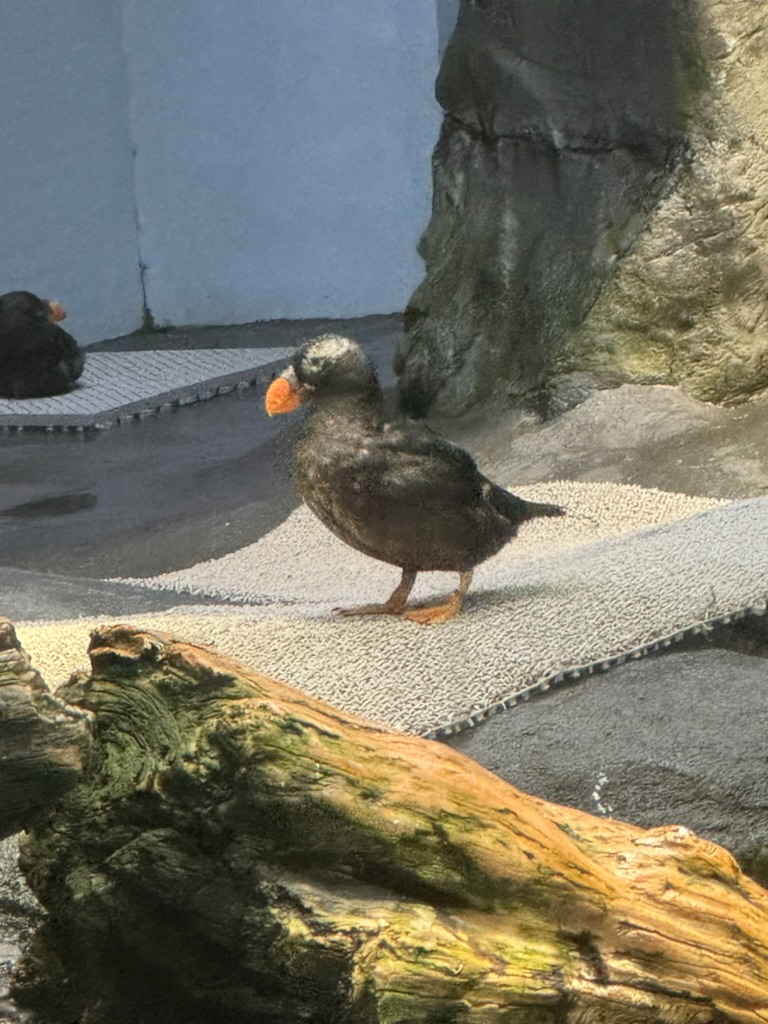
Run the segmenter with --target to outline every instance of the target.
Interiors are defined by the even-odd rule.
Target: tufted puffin
[[[500,550],[517,532],[522,522],[540,516],[563,516],[564,510],[557,505],[528,502],[486,479],[468,453],[415,421],[386,422],[383,417],[383,396],[374,367],[357,342],[341,336],[326,334],[299,347],[289,367],[270,384],[264,404],[270,416],[306,406],[308,411],[293,453],[293,474],[298,493],[321,522],[344,542],[369,556],[402,568],[401,581],[386,602],[339,610],[344,615],[391,614],[422,624],[443,623],[458,613],[471,581],[473,568]],[[418,572],[437,570],[459,572],[459,588],[437,606],[406,606]]]
[[[42,299],[28,291],[15,291],[0,296],[0,397],[21,398],[52,396],[70,391],[82,373],[84,365],[84,355],[74,338],[58,325],[68,315],[61,303]]]

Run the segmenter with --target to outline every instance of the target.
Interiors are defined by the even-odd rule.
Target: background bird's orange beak
[[[301,403],[300,395],[298,389],[293,387],[291,381],[284,376],[280,376],[275,379],[268,388],[265,398],[265,406],[268,416],[291,412],[298,408]]]
[[[54,300],[49,302],[49,314],[52,321],[57,322],[64,320],[67,316],[66,310],[60,302]]]

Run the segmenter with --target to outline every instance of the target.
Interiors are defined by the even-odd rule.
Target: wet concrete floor
[[[0,435],[0,566],[77,577],[104,578],[153,575],[222,555],[254,541],[282,521],[296,503],[289,477],[287,451],[296,421],[270,420],[263,411],[263,389],[252,388],[157,414],[146,419],[83,434],[30,432]],[[377,316],[355,321],[306,321],[140,334],[93,346],[102,349],[288,346],[328,330],[349,333],[363,342],[388,383],[392,384],[391,359],[402,329],[400,316]]]

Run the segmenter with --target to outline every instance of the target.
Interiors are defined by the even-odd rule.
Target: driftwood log
[[[41,706],[37,745],[32,752],[27,814],[0,801],[0,827],[26,826],[21,860],[27,879],[49,914],[17,971],[16,997],[48,1018],[85,1024],[168,1022],[234,1024],[446,1024],[600,1024],[768,1022],[768,894],[742,873],[729,853],[677,826],[645,830],[530,798],[448,747],[374,727],[203,648],[123,625],[98,629],[90,643],[91,675],[76,675],[58,692],[60,721],[21,651],[6,658],[6,684],[15,671],[18,707],[27,706],[25,736],[34,734],[29,707]],[[9,762],[19,775],[24,766],[13,716],[0,718],[2,792]],[[50,742],[50,792],[38,763],[47,730]]]
[[[71,788],[79,779],[91,741],[83,712],[54,699],[19,643],[13,625],[7,619],[0,619],[0,840],[31,824],[38,813],[45,812],[59,796]]]

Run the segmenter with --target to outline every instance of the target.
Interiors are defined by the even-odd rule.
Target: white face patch
[[[308,346],[304,358],[308,366],[312,368],[318,368],[320,364],[327,361],[332,362],[336,361],[349,352],[358,348],[355,342],[343,336],[330,335],[319,338]]]
[[[298,378],[304,387],[314,387],[323,394],[335,392],[353,393],[356,389],[362,393],[379,391],[374,367],[359,344],[350,338],[338,335],[324,335],[306,343],[296,356],[294,364]]]

